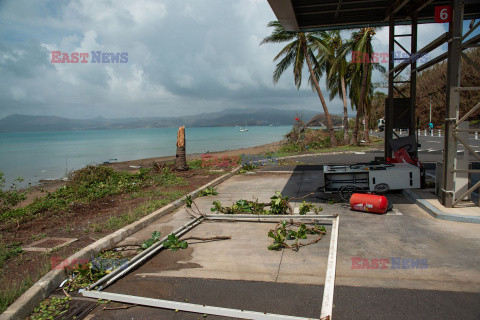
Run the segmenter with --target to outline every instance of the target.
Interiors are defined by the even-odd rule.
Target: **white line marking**
[[[333,220],[331,233],[331,237],[327,267],[324,289],[322,305],[320,319],[328,317],[332,319],[333,300],[336,266],[337,244],[338,237],[338,233],[339,217]]]
[[[386,213],[386,215],[404,215],[397,209],[393,208],[392,210]]]

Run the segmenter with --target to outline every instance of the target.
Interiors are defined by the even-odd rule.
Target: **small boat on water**
[[[248,131],[248,127],[246,121],[245,123],[245,127],[243,128],[241,127],[239,128],[239,132],[244,132]]]

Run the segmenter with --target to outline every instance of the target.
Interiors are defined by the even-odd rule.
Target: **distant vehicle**
[[[378,121],[378,129],[380,132],[384,131],[385,127],[385,118],[380,118]]]

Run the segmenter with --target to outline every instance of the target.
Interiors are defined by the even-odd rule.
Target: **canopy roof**
[[[425,23],[434,22],[434,13],[437,6],[449,5],[451,1],[417,0],[309,0],[268,0],[270,5],[278,20],[287,31],[297,32],[302,31],[326,30],[364,27],[373,26],[387,26],[389,21],[390,16],[393,16],[397,24],[411,24],[410,17],[412,12],[416,12],[418,16],[418,23]],[[464,19],[480,18],[480,1],[476,0],[465,0]]]

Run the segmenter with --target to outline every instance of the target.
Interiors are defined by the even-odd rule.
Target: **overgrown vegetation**
[[[245,174],[243,173],[249,172],[257,168],[259,166],[257,166],[252,163],[247,163],[243,164],[241,169],[239,171],[240,174]]]
[[[307,213],[312,211],[313,212],[317,214],[319,214],[319,212],[323,211],[323,208],[314,204],[310,203],[307,203],[304,201],[300,204],[299,209],[299,213],[300,215],[304,215]]]
[[[298,251],[300,247],[315,243],[321,240],[322,236],[327,233],[323,225],[319,225],[315,224],[312,228],[303,223],[297,223],[292,221],[288,222],[285,220],[283,220],[277,224],[276,227],[268,232],[268,237],[273,238],[273,244],[268,247],[269,250],[280,250],[283,248],[290,248]],[[316,238],[308,242],[300,242],[301,239],[307,239],[309,235],[316,235]]]
[[[37,198],[30,204],[22,208],[14,208],[11,206],[6,210],[0,211],[0,222],[15,222],[17,225],[47,211],[54,212],[65,211],[69,211],[78,206],[85,205],[102,198],[129,192],[136,192],[148,186],[162,186],[166,187],[183,184],[185,183],[183,179],[174,174],[171,170],[165,167],[158,170],[152,168],[144,169],[140,169],[138,173],[133,173],[125,171],[115,171],[113,168],[105,166],[88,166],[86,168],[76,171],[70,181],[64,186],[51,193],[48,193],[45,197]]]
[[[92,230],[96,232],[100,232],[106,230],[115,230],[125,226],[136,221],[146,215],[158,209],[179,198],[184,195],[187,191],[171,191],[167,192],[155,193],[163,198],[147,201],[134,209],[130,211],[116,216],[112,216],[108,218],[105,222],[92,224]]]
[[[331,147],[331,136],[326,131],[308,128],[300,116],[299,116],[291,131],[285,135],[286,140],[284,142],[279,151],[288,153],[299,152],[312,151]],[[343,131],[338,131],[334,133],[338,145],[346,145],[350,142],[344,140],[344,135]]]
[[[154,244],[160,240],[161,234],[159,231],[154,231],[151,236],[152,237],[144,241],[143,242],[141,246],[142,249],[144,250],[150,247]]]
[[[69,310],[69,302],[71,301],[71,297],[60,298],[56,297],[52,297],[52,298],[44,300],[39,306],[35,308],[33,314],[26,319],[33,320],[37,320],[54,319],[59,318]]]
[[[188,248],[188,243],[185,241],[180,241],[178,237],[173,233],[172,233],[167,236],[167,240],[163,242],[163,245],[165,249],[169,249],[172,251],[177,251],[181,249],[185,249]],[[160,241],[161,233],[158,231],[154,231],[149,239],[145,240],[140,247],[144,250],[150,247],[157,242]]]
[[[85,263],[80,263],[77,265],[68,265],[65,269],[69,277],[65,285],[66,292],[70,292],[85,288],[96,282],[108,273],[114,270],[130,260],[126,258],[119,252],[110,250],[107,250],[100,253],[92,260]]]
[[[6,261],[7,260],[16,256],[20,255],[23,251],[21,246],[21,243],[17,242],[6,244],[2,242],[0,242],[0,268],[3,268]]]
[[[4,177],[4,173],[0,171],[0,215],[11,210],[27,197],[25,192],[19,192],[17,188],[17,183],[24,181],[19,177],[13,181],[7,190],[5,185],[6,181]]]
[[[185,241],[180,241],[178,237],[173,233],[172,233],[167,236],[167,240],[163,243],[164,247],[164,248],[169,249],[172,251],[177,251],[181,249],[187,249],[188,247],[188,243]]]
[[[52,268],[49,262],[41,263],[38,270],[34,272],[26,272],[19,282],[5,284],[3,275],[0,279],[0,314],[12,303],[20,296],[26,291],[39,279]]]
[[[289,196],[282,196],[281,192],[276,192],[270,199],[272,200],[268,203],[261,203],[256,199],[252,201],[241,199],[237,201],[229,207],[225,207],[221,205],[220,201],[214,201],[211,210],[212,212],[216,212],[224,214],[249,214],[268,215],[272,214],[277,215],[288,214],[292,214],[293,212],[292,208],[289,202]]]
[[[218,193],[216,189],[217,188],[211,187],[207,187],[199,192],[199,197],[208,196],[217,195]]]

